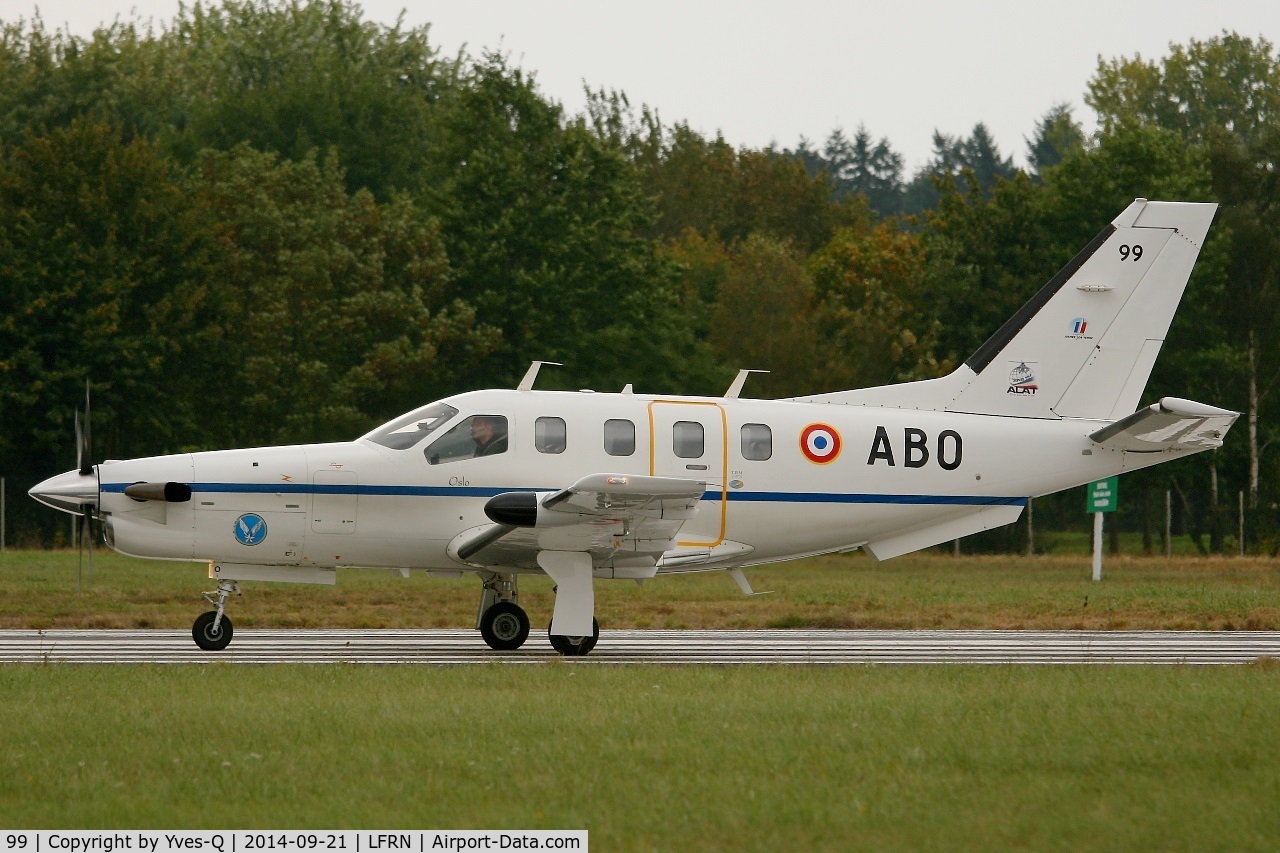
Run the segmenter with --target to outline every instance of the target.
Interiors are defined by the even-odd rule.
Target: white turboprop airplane
[[[476,627],[492,649],[518,649],[529,635],[529,618],[518,604],[518,576],[545,572],[557,586],[549,639],[562,655],[587,654],[598,638],[592,586],[596,578],[646,579],[665,573],[726,570],[750,593],[740,567],[860,548],[879,561],[1016,521],[1030,498],[1219,446],[1238,413],[1169,396],[1140,410],[1136,408],[1217,207],[1211,204],[1153,202],[1137,199],[954,372],[939,379],[780,400],[745,399],[738,395],[750,371],[742,371],[722,398],[611,393],[535,391],[536,362],[516,390],[476,390],[429,404],[350,442],[191,453],[88,465],[42,482],[30,494],[51,507],[100,519],[109,546],[129,555],[181,561],[208,561],[217,589],[204,595],[215,608],[196,619],[192,636],[203,650],[223,650],[233,637],[224,604],[242,580],[334,584],[339,566],[454,576],[472,570],[483,582]]]

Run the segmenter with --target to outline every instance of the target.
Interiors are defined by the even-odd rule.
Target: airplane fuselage
[[[1087,437],[1101,425],[1098,421],[1025,419],[900,409],[777,401],[591,393],[487,390],[441,400],[458,412],[407,447],[393,448],[367,437],[351,442],[204,452],[105,463],[99,467],[101,509],[113,548],[136,556],[271,566],[397,568],[448,571],[472,568],[455,553],[459,536],[491,524],[483,511],[488,498],[511,491],[554,492],[581,477],[602,471],[695,479],[707,483],[696,516],[681,530],[676,550],[656,567],[658,571],[748,565],[858,547],[899,531],[931,526],[981,510],[1017,515],[1029,498],[1164,460],[1169,454],[1131,454],[1102,449]],[[478,415],[505,419],[508,446],[499,454],[432,462],[432,448],[452,425]],[[190,483],[189,502],[139,501],[122,493],[133,482]],[[607,446],[606,424],[625,438]],[[557,441],[538,437],[550,420]],[[611,560],[598,563],[597,574],[608,574]]]

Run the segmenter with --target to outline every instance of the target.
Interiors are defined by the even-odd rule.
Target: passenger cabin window
[[[610,419],[604,423],[604,448],[607,454],[614,456],[629,456],[634,454],[636,445],[635,427],[632,421],[623,419]]]
[[[424,451],[429,463],[433,465],[486,456],[494,456],[506,452],[508,444],[508,429],[506,417],[499,415],[476,415],[464,419],[433,442]]]
[[[685,421],[679,421],[674,424],[673,431],[673,446],[674,454],[680,458],[698,458],[702,456],[704,451],[704,429],[701,423]]]
[[[410,448],[448,421],[458,413],[457,409],[447,404],[438,402],[425,406],[386,424],[367,434],[365,438],[388,448],[398,450]]]
[[[567,433],[565,420],[558,417],[540,417],[535,422],[535,447],[538,452],[550,454],[558,454],[565,451],[567,443]]]
[[[772,436],[770,427],[763,424],[744,424],[741,428],[741,453],[745,460],[762,461],[770,459],[772,454]]]

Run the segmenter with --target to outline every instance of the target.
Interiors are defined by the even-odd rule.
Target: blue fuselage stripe
[[[869,504],[922,505],[975,505],[982,506],[1025,505],[1029,498],[1019,497],[969,495],[883,494],[804,492],[731,492],[726,495],[730,501],[760,502]],[[707,492],[703,499],[718,500],[721,492]]]
[[[292,483],[255,484],[251,483],[191,483],[192,493],[255,494],[307,494],[432,497],[466,497],[487,498],[507,492],[543,492],[560,491],[554,488],[445,486],[441,487],[396,485],[347,485]],[[848,504],[1002,506],[1025,506],[1027,497],[967,495],[889,494],[762,491],[758,492],[730,491],[723,493],[717,490],[704,492],[702,499],[708,501],[720,501],[723,495],[731,502],[817,503]],[[103,483],[101,490],[110,493],[122,493],[129,483]]]

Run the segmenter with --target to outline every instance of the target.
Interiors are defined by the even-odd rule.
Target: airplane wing
[[[557,492],[507,492],[490,499],[484,511],[495,524],[465,532],[450,544],[449,552],[468,564],[487,567],[539,568],[538,554],[545,551],[589,553],[596,565],[608,562],[650,574],[661,554],[673,548],[680,529],[696,512],[707,483],[690,479],[602,473],[588,476]]]
[[[1177,448],[1198,449],[1216,448],[1222,445],[1224,437],[1240,413],[1178,398],[1167,397],[1089,435],[1092,440],[1108,448],[1132,452],[1161,452]]]

